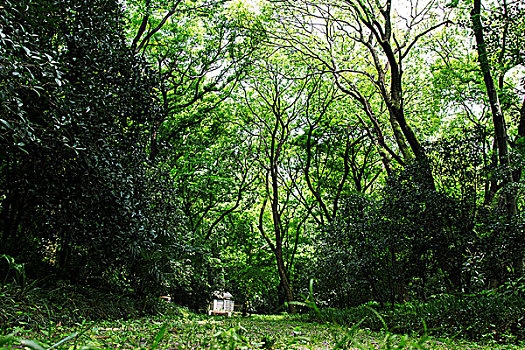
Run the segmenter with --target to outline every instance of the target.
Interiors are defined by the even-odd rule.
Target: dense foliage
[[[454,329],[463,336],[479,340],[488,321],[497,341],[522,340],[522,283],[525,271],[525,238],[523,165],[525,159],[524,8],[520,1],[427,1],[423,7],[406,7],[392,1],[339,0],[320,2],[287,1],[131,0],[6,0],[0,7],[0,282],[10,310],[0,324],[4,330],[16,323],[17,305],[27,305],[29,295],[44,295],[46,290],[111,296],[134,309],[123,316],[156,309],[158,295],[170,295],[175,303],[203,311],[215,291],[231,291],[240,311],[268,313],[305,311],[296,302],[306,295],[319,306],[345,309],[370,302],[382,309],[385,320],[408,332],[423,317],[430,328]],[[478,323],[467,329],[463,310],[472,310]],[[357,309],[344,314],[354,324],[362,314]]]

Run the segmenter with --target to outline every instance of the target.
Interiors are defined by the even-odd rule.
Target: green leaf
[[[29,349],[38,350],[45,350],[45,348],[44,348],[40,345],[34,341],[30,340],[20,340],[20,343],[25,346],[31,348]]]
[[[167,330],[168,322],[165,322],[162,326],[159,331],[156,335],[153,343],[151,349],[156,349],[160,341],[165,334]]]
[[[66,337],[60,341],[48,348],[48,350],[55,348],[64,343],[76,337],[77,337],[78,333],[74,333],[69,336]]]

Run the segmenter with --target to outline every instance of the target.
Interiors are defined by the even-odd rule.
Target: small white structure
[[[233,297],[230,293],[226,292],[213,292],[214,299],[212,303],[210,303],[210,308],[207,315],[226,315],[230,318],[232,314],[234,309],[234,301],[230,299]]]
[[[171,296],[169,295],[165,296],[160,296],[159,298],[164,301],[169,302],[171,302]]]

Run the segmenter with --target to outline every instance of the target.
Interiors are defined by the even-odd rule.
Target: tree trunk
[[[396,143],[403,157],[404,163],[409,163],[412,158],[408,145],[407,145],[403,130],[400,125],[396,116],[396,115],[390,107],[389,109],[389,119]]]
[[[288,312],[293,314],[295,312],[295,308],[293,304],[294,299],[293,294],[285,267],[282,255],[282,251],[276,253],[276,258],[279,276],[281,285],[283,289],[285,298],[287,304]]]
[[[484,205],[488,207],[491,205],[497,192],[501,187],[497,180],[496,176],[492,176],[486,180],[484,198]],[[497,159],[497,147],[494,139],[492,146],[493,153],[490,159],[490,163],[489,168],[494,169],[497,167],[498,160]]]
[[[388,93],[386,85],[381,89],[383,97],[389,111],[391,122],[397,141],[406,160],[409,160],[406,146],[401,146],[400,141],[406,139],[414,155],[416,160],[421,165],[423,185],[431,190],[435,190],[435,184],[429,161],[424,148],[419,141],[411,128],[406,121],[404,107],[402,79],[403,74],[401,57],[397,57],[391,44],[391,36],[392,32],[390,16],[391,12],[391,1],[387,1],[386,5],[386,9],[382,11],[385,21],[385,26],[383,31],[378,31],[372,22],[365,23],[369,29],[373,32],[389,63],[390,71],[390,85]],[[403,134],[399,136],[399,127]],[[376,64],[377,68],[380,65]]]
[[[490,65],[488,60],[486,47],[481,20],[481,0],[473,0],[473,8],[471,12],[471,19],[476,40],[477,45],[478,59],[481,71],[482,71],[491,110],[495,136],[498,152],[498,158],[499,164],[503,169],[503,185],[512,185],[513,181],[508,148],[508,137],[505,122],[494,81],[490,69]],[[517,214],[516,195],[516,191],[511,188],[504,190],[503,198],[504,206],[509,216]]]
[[[288,311],[294,314],[295,310],[293,303],[294,300],[292,290],[289,282],[288,275],[283,259],[282,246],[283,239],[281,227],[281,216],[279,210],[278,185],[277,166],[275,163],[271,168],[271,176],[273,196],[271,200],[271,204],[273,223],[276,238],[274,255],[275,254],[278,272],[283,290],[285,294],[286,301],[288,305]]]
[[[522,104],[520,111],[520,118],[518,126],[518,130],[515,141],[515,148],[522,157],[525,156],[525,97]],[[521,178],[522,172],[521,167],[518,167],[513,173],[513,182],[519,182]]]

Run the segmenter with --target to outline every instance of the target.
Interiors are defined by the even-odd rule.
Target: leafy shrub
[[[22,327],[34,329],[43,329],[60,324],[65,327],[80,323],[85,320],[112,319],[125,319],[135,317],[147,310],[143,301],[140,301],[128,296],[109,293],[105,290],[98,290],[92,287],[72,286],[67,284],[57,285],[52,289],[42,289],[34,286],[28,289],[23,293],[18,285],[8,284],[0,287],[0,309],[4,312],[0,313],[0,332],[4,332],[15,327]]]
[[[515,293],[508,294],[501,291],[490,291],[476,294],[464,295],[437,295],[424,302],[416,301],[378,309],[379,314],[384,320],[389,329],[397,333],[421,333],[427,330],[430,335],[453,337],[476,341],[495,341],[505,343],[512,343],[525,340],[525,300]],[[363,305],[358,307],[347,309],[322,309],[317,313],[309,314],[313,320],[324,322],[332,322],[343,325],[353,325],[361,322],[360,327],[365,327],[375,331],[380,330],[385,326],[369,305]]]

